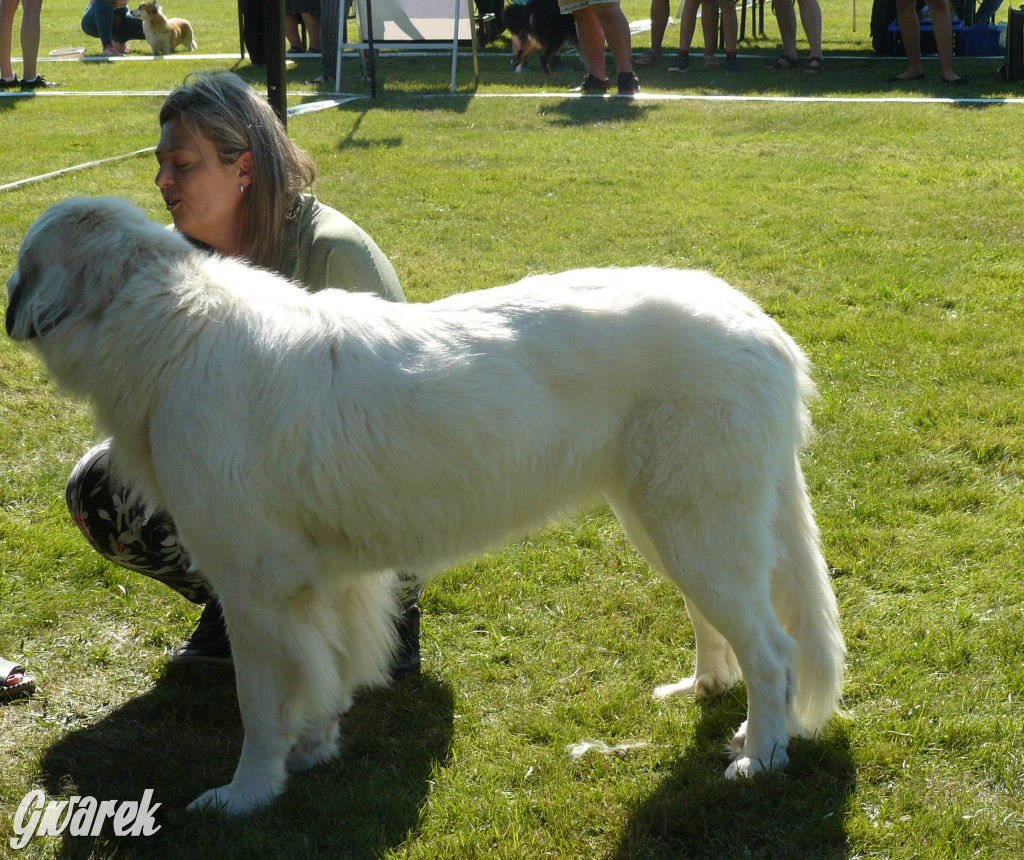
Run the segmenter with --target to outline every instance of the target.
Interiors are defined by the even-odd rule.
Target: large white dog
[[[808,425],[803,399],[811,392],[804,355],[780,327],[743,295],[706,273],[648,269],[570,271],[422,305],[404,305],[335,290],[312,295],[284,280],[236,261],[206,256],[125,201],[72,199],[53,206],[29,229],[8,287],[7,332],[16,340],[32,340],[56,381],[92,403],[99,423],[112,434],[115,462],[154,502],[170,511],[191,554],[220,596],[232,642],[245,741],[232,783],[203,793],[192,805],[245,815],[267,803],[284,789],[286,774],[336,755],[339,717],[361,685],[386,683],[393,640],[392,570],[434,571],[603,495],[648,563],[682,590],[697,633],[694,675],[654,693],[715,694],[742,674],[748,688],[748,718],[734,738],[728,777],[786,764],[788,736],[818,731],[837,705],[845,654],[835,606],[796,452]]]

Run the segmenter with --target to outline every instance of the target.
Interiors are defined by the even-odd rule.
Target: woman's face
[[[175,118],[162,125],[156,156],[159,166],[155,181],[178,230],[228,256],[238,255],[244,196],[252,180],[252,152],[245,152],[232,164],[222,164],[213,141],[200,134],[192,134]]]

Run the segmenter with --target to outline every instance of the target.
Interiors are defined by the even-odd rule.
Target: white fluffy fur
[[[8,287],[7,329],[15,339],[32,339],[56,381],[93,404],[99,423],[113,434],[116,463],[174,516],[184,542],[222,600],[234,650],[245,743],[232,783],[201,795],[191,807],[218,806],[230,814],[249,814],[283,790],[286,772],[330,758],[336,751],[338,718],[359,685],[385,683],[393,641],[391,569],[434,571],[603,495],[649,564],[682,589],[697,634],[695,674],[655,692],[713,694],[743,675],[748,689],[748,718],[735,737],[728,777],[786,764],[788,736],[818,731],[838,704],[845,649],[796,450],[808,427],[804,400],[811,390],[804,356],[791,339],[752,302],[720,280],[703,273],[652,269],[570,271],[418,306],[335,290],[314,294],[242,263],[195,254],[180,236],[149,221],[132,205],[110,198],[57,203],[29,229]]]

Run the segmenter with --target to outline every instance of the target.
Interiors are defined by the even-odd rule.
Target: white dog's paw
[[[338,727],[336,723],[331,732],[324,738],[316,742],[300,741],[287,756],[285,764],[286,770],[290,773],[299,773],[310,769],[322,763],[332,760],[337,757],[339,750],[339,734]]]
[[[657,686],[653,692],[654,698],[664,698],[677,695],[694,695],[696,678],[690,677],[683,679],[676,683],[666,684]]]
[[[269,804],[279,792],[269,789],[258,791],[240,791],[229,784],[205,792],[188,805],[187,810],[191,812],[209,810],[228,817],[244,817]]]
[[[663,698],[676,695],[692,695],[697,698],[713,697],[722,693],[728,687],[728,681],[723,681],[715,674],[710,672],[701,675],[685,678],[676,683],[661,685],[655,688],[653,694],[655,698]]]
[[[788,753],[784,747],[776,747],[768,757],[756,757],[743,755],[731,762],[725,773],[726,779],[733,779],[743,777],[749,777],[761,771],[785,768],[789,762]]]
[[[733,779],[750,776],[761,769],[760,765],[755,761],[745,757],[741,757],[730,763],[725,773],[725,779]]]

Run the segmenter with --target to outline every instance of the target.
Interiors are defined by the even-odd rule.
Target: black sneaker
[[[421,611],[417,603],[413,603],[403,609],[403,614],[395,621],[399,635],[399,642],[394,664],[392,670],[392,678],[397,679],[420,671],[421,661],[419,638]]]
[[[689,54],[677,54],[668,66],[668,72],[684,73],[689,69]]]
[[[607,91],[609,84],[607,80],[600,79],[593,75],[588,73],[581,84],[571,89],[570,91],[585,94],[597,94],[604,95]]]
[[[20,89],[22,85],[22,82],[16,74],[13,80],[7,80],[1,77],[0,78],[0,90],[15,90]]]
[[[21,91],[29,91],[37,89],[57,87],[63,86],[63,83],[47,81],[42,75],[37,75],[33,80],[22,79],[20,86]]]
[[[205,607],[198,623],[192,634],[184,644],[174,651],[170,663],[183,665],[204,664],[233,665],[230,643],[220,604],[216,601],[211,601]]]
[[[617,89],[619,95],[634,95],[640,92],[640,83],[638,77],[632,72],[623,72],[618,74],[617,79]]]
[[[737,57],[727,55],[725,61],[724,66],[726,73],[738,73],[742,72],[742,67]]]

